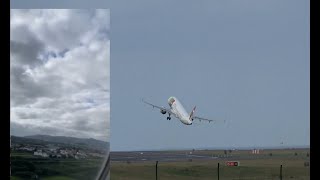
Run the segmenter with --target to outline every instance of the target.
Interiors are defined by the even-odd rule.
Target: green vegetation
[[[101,158],[96,158],[78,159],[80,160],[72,159],[56,159],[36,157],[31,154],[33,153],[24,153],[20,152],[18,153],[12,152],[11,157],[11,180],[28,179],[36,179],[36,176],[38,179],[51,180],[82,180],[94,179],[100,169],[103,159]]]
[[[10,180],[21,180],[23,179],[15,176],[11,176]]]
[[[48,177],[42,179],[44,180],[74,180],[74,178],[72,178],[64,176],[51,176],[53,177]]]
[[[298,149],[293,150],[268,150],[260,151],[260,154],[251,154],[249,150],[227,152],[227,153],[239,158],[223,159],[201,160],[174,162],[158,162],[158,179],[164,179],[168,180],[175,179],[191,180],[200,179],[217,179],[218,173],[217,165],[220,164],[220,169],[219,173],[220,179],[226,180],[237,179],[279,179],[280,173],[280,165],[284,166],[282,170],[283,179],[310,179],[310,168],[305,166],[305,162],[309,161],[309,157],[306,155],[309,153],[309,149]],[[125,162],[111,162],[111,179],[114,180],[120,179],[125,180],[132,180],[155,179],[156,174],[155,162],[133,162],[129,163]],[[218,155],[224,155],[224,151],[209,151],[197,151],[197,154]],[[226,166],[225,161],[234,160],[240,161],[240,166],[234,167]],[[268,156],[271,152],[274,156]],[[185,153],[182,150],[178,152]],[[296,151],[298,155],[294,155]]]

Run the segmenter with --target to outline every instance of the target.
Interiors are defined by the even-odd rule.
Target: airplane
[[[204,121],[208,121],[209,123],[216,120],[212,120],[204,118],[203,118],[196,116],[194,116],[194,111],[195,113],[196,106],[193,108],[190,114],[187,113],[185,109],[180,102],[176,97],[171,97],[168,99],[168,103],[170,107],[169,109],[167,108],[158,106],[150,103],[142,99],[143,102],[153,107],[153,108],[155,107],[159,109],[162,114],[164,114],[168,113],[168,115],[167,120],[171,120],[171,116],[172,114],[184,124],[187,125],[191,125],[193,124],[193,120],[196,119],[200,121],[201,123],[202,119]]]

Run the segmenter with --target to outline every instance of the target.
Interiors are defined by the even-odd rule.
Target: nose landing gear
[[[170,113],[169,116],[168,115],[167,120],[171,120]]]

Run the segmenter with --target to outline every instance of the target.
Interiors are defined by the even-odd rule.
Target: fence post
[[[218,180],[219,180],[219,162],[218,164]]]
[[[282,180],[282,164],[280,167],[280,180]]]
[[[159,179],[157,177],[157,173],[158,161],[156,161],[156,180]]]

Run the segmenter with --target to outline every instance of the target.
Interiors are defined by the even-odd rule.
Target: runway
[[[199,154],[187,152],[171,152],[151,151],[132,151],[130,152],[111,152],[111,161],[125,162],[132,161],[130,162],[145,161],[160,161],[164,162],[175,161],[184,161],[192,159],[193,160],[198,159],[202,159],[206,160],[211,159],[216,159],[219,157],[215,157],[208,155]]]
[[[251,154],[249,150],[243,150],[234,152],[227,154],[222,154],[222,151],[203,151],[198,151],[132,151],[124,152],[126,151],[118,152],[111,152],[110,157],[112,162],[138,162],[151,161],[156,162],[154,161],[171,162],[185,161],[196,160],[215,160],[219,159],[228,160],[240,160],[263,159],[269,159],[271,156],[267,153],[255,154]],[[273,150],[269,150],[270,152]]]

